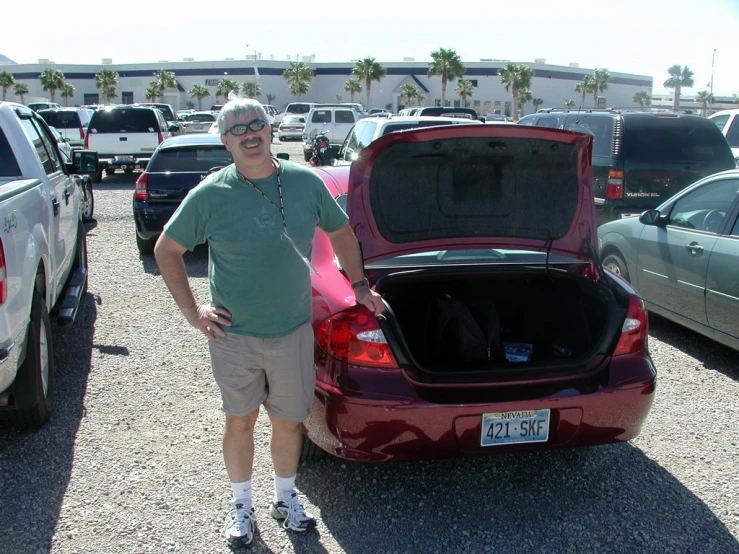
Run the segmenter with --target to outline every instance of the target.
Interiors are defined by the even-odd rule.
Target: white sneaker
[[[224,522],[223,531],[224,536],[229,544],[240,543],[247,545],[252,541],[254,533],[254,524],[256,517],[254,507],[247,508],[242,504],[232,504],[231,509]]]
[[[294,491],[288,501],[277,501],[272,503],[271,510],[271,516],[278,520],[283,520],[283,528],[298,532],[305,532],[316,526],[316,519],[310,514],[305,512],[303,507],[297,495]]]

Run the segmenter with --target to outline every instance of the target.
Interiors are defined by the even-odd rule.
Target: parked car
[[[184,115],[180,123],[183,134],[198,133],[207,133],[213,123],[217,118],[217,114],[212,112],[192,112],[194,113]]]
[[[382,108],[371,108],[368,113],[369,116],[383,116],[383,114],[387,114],[387,116],[389,116],[393,115],[392,111],[388,109]]]
[[[209,173],[232,163],[232,156],[225,147],[217,134],[193,134],[171,138],[161,143],[154,153],[145,171],[136,179],[133,202],[133,212],[137,247],[141,254],[152,254],[156,241],[164,226],[190,190],[200,183]]]
[[[319,104],[312,102],[293,102],[288,104],[287,105],[283,113],[283,117],[290,115],[307,115],[310,110]]]
[[[594,139],[592,157],[596,202],[599,224],[656,207],[677,192],[705,176],[737,166],[727,142],[715,125],[706,119],[697,116],[668,113],[622,112],[616,110],[600,111],[579,111],[551,110],[524,116],[518,121],[518,125],[532,125],[563,129],[590,134]]]
[[[278,125],[281,123],[284,114],[279,111],[275,106],[271,105],[263,105],[263,106],[268,113],[273,117],[273,121],[269,122],[273,125]]]
[[[307,114],[305,126],[302,137],[303,142],[304,158],[307,162],[312,156],[311,140],[317,133],[321,133],[325,134],[331,145],[338,146],[344,141],[354,124],[362,118],[360,114],[353,108],[329,107],[315,107]]]
[[[451,114],[466,114],[470,115],[472,119],[478,120],[480,118],[476,111],[472,108],[464,107],[454,107],[429,106],[425,107],[416,108],[414,112],[410,115],[423,116],[447,116]],[[481,121],[485,121],[483,117]]]
[[[644,212],[641,216],[610,222],[598,228],[600,254],[605,266],[635,286],[650,310],[739,351],[739,272],[739,170],[731,170],[707,177],[678,193],[655,209]]]
[[[33,110],[33,111],[37,111],[45,109],[57,109],[62,107],[58,103],[48,102],[31,102],[27,104],[27,107]]]
[[[338,151],[337,156],[331,165],[348,165],[357,159],[361,150],[380,137],[390,133],[411,129],[445,125],[452,125],[469,124],[476,125],[481,123],[476,120],[469,120],[454,118],[425,116],[412,117],[398,116],[390,119],[379,116],[362,119],[354,126]]]
[[[171,104],[163,103],[148,102],[139,103],[131,104],[131,106],[143,106],[152,107],[156,108],[161,111],[163,115],[166,122],[170,125],[177,125],[178,118],[177,117],[177,113],[174,108]]]
[[[494,121],[492,122],[499,121],[511,121],[506,116],[502,114],[488,113],[485,117],[485,121],[487,122]]]
[[[39,110],[38,112],[50,126],[54,127],[67,141],[71,147],[83,147],[85,134],[94,111],[80,108],[62,108],[58,109],[53,109]]]
[[[739,109],[733,109],[720,111],[710,116],[709,120],[716,124],[725,136],[727,141],[739,166]]]
[[[93,181],[100,182],[103,172],[111,176],[118,169],[130,174],[136,169],[143,169],[160,143],[170,137],[172,133],[171,127],[167,124],[161,111],[153,107],[137,106],[115,106],[98,110],[93,114],[85,139],[85,148],[96,150],[100,158],[100,171]]]
[[[59,150],[64,156],[66,161],[72,161],[72,148],[70,145],[69,140],[62,136],[56,128],[52,126],[48,126],[53,136]]]
[[[304,460],[324,451],[356,461],[413,460],[600,444],[629,440],[637,435],[654,399],[656,373],[647,348],[648,322],[644,304],[630,284],[602,269],[597,257],[590,160],[591,137],[562,131],[509,125],[451,125],[389,134],[369,144],[352,166],[314,168],[340,203],[348,207],[349,221],[362,247],[366,278],[385,301],[387,313],[378,318],[362,306],[348,305],[353,295],[350,283],[337,266],[328,237],[318,229],[312,248],[312,262],[320,275],[311,275],[316,369],[315,398],[305,426]]]
[[[304,131],[306,119],[304,116],[291,115],[282,119],[282,121],[278,128],[278,138],[280,141],[288,139],[294,139],[301,140]]]

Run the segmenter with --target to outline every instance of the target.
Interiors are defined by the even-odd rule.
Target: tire
[[[304,159],[306,162],[310,161],[310,160],[312,156],[312,151],[305,151],[304,149]]]
[[[75,260],[72,270],[73,271],[81,267],[86,270],[85,280],[82,292],[82,296],[87,293],[88,285],[89,272],[87,251],[86,234],[83,224],[79,221],[78,228],[77,246]]]
[[[303,438],[299,462],[310,461],[317,460],[324,457],[326,453],[314,443],[303,433]]]
[[[94,197],[91,183],[85,183],[82,188],[83,200],[82,202],[81,217],[83,223],[87,223],[93,220],[94,208]]]
[[[124,170],[124,174],[129,175],[133,174],[134,173],[134,169],[130,168],[128,168]]]
[[[136,232],[136,243],[140,254],[145,255],[154,255],[154,249],[158,236],[151,239],[142,239]]]
[[[2,413],[3,420],[8,420],[14,427],[31,428],[38,428],[44,425],[50,418],[53,410],[54,376],[53,351],[50,320],[45,301],[38,292],[34,290],[32,302],[26,352],[26,357],[16,376],[15,391],[16,396],[29,396],[35,400],[33,407]]]
[[[602,265],[610,270],[630,283],[630,278],[627,266],[621,255],[613,253],[604,258]]]
[[[107,176],[111,176],[115,174],[115,169],[113,168],[107,168],[105,169],[105,173]]]
[[[102,181],[103,170],[101,167],[98,172],[90,174],[91,180],[94,183],[101,183]],[[105,170],[106,172],[107,174],[107,170]]]

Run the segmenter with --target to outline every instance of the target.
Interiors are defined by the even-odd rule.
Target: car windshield
[[[118,109],[114,110],[102,110],[95,112],[90,125],[90,133],[139,133],[156,132],[160,130],[156,118],[151,110],[147,109]]]
[[[173,148],[163,148],[156,153],[147,167],[147,172],[152,173],[175,172],[207,172],[215,167],[222,167],[233,163],[233,158],[223,145],[196,145]]]
[[[49,111],[42,110],[39,113],[47,123],[49,125],[57,128],[58,129],[72,129],[81,127],[77,113],[68,111]]]
[[[410,267],[440,265],[448,265],[513,264],[542,264],[547,263],[547,254],[543,252],[524,250],[494,249],[462,249],[460,250],[445,250],[424,252],[397,256],[378,261],[367,263],[367,267]],[[581,260],[554,254],[549,254],[549,263],[580,263]]]

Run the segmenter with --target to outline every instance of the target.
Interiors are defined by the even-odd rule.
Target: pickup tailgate
[[[120,133],[99,133],[91,129],[89,135],[87,148],[98,152],[99,156],[103,157],[108,156],[119,156],[146,157],[150,156],[155,151],[162,139],[161,133],[155,130],[151,132],[137,133],[122,132]]]

